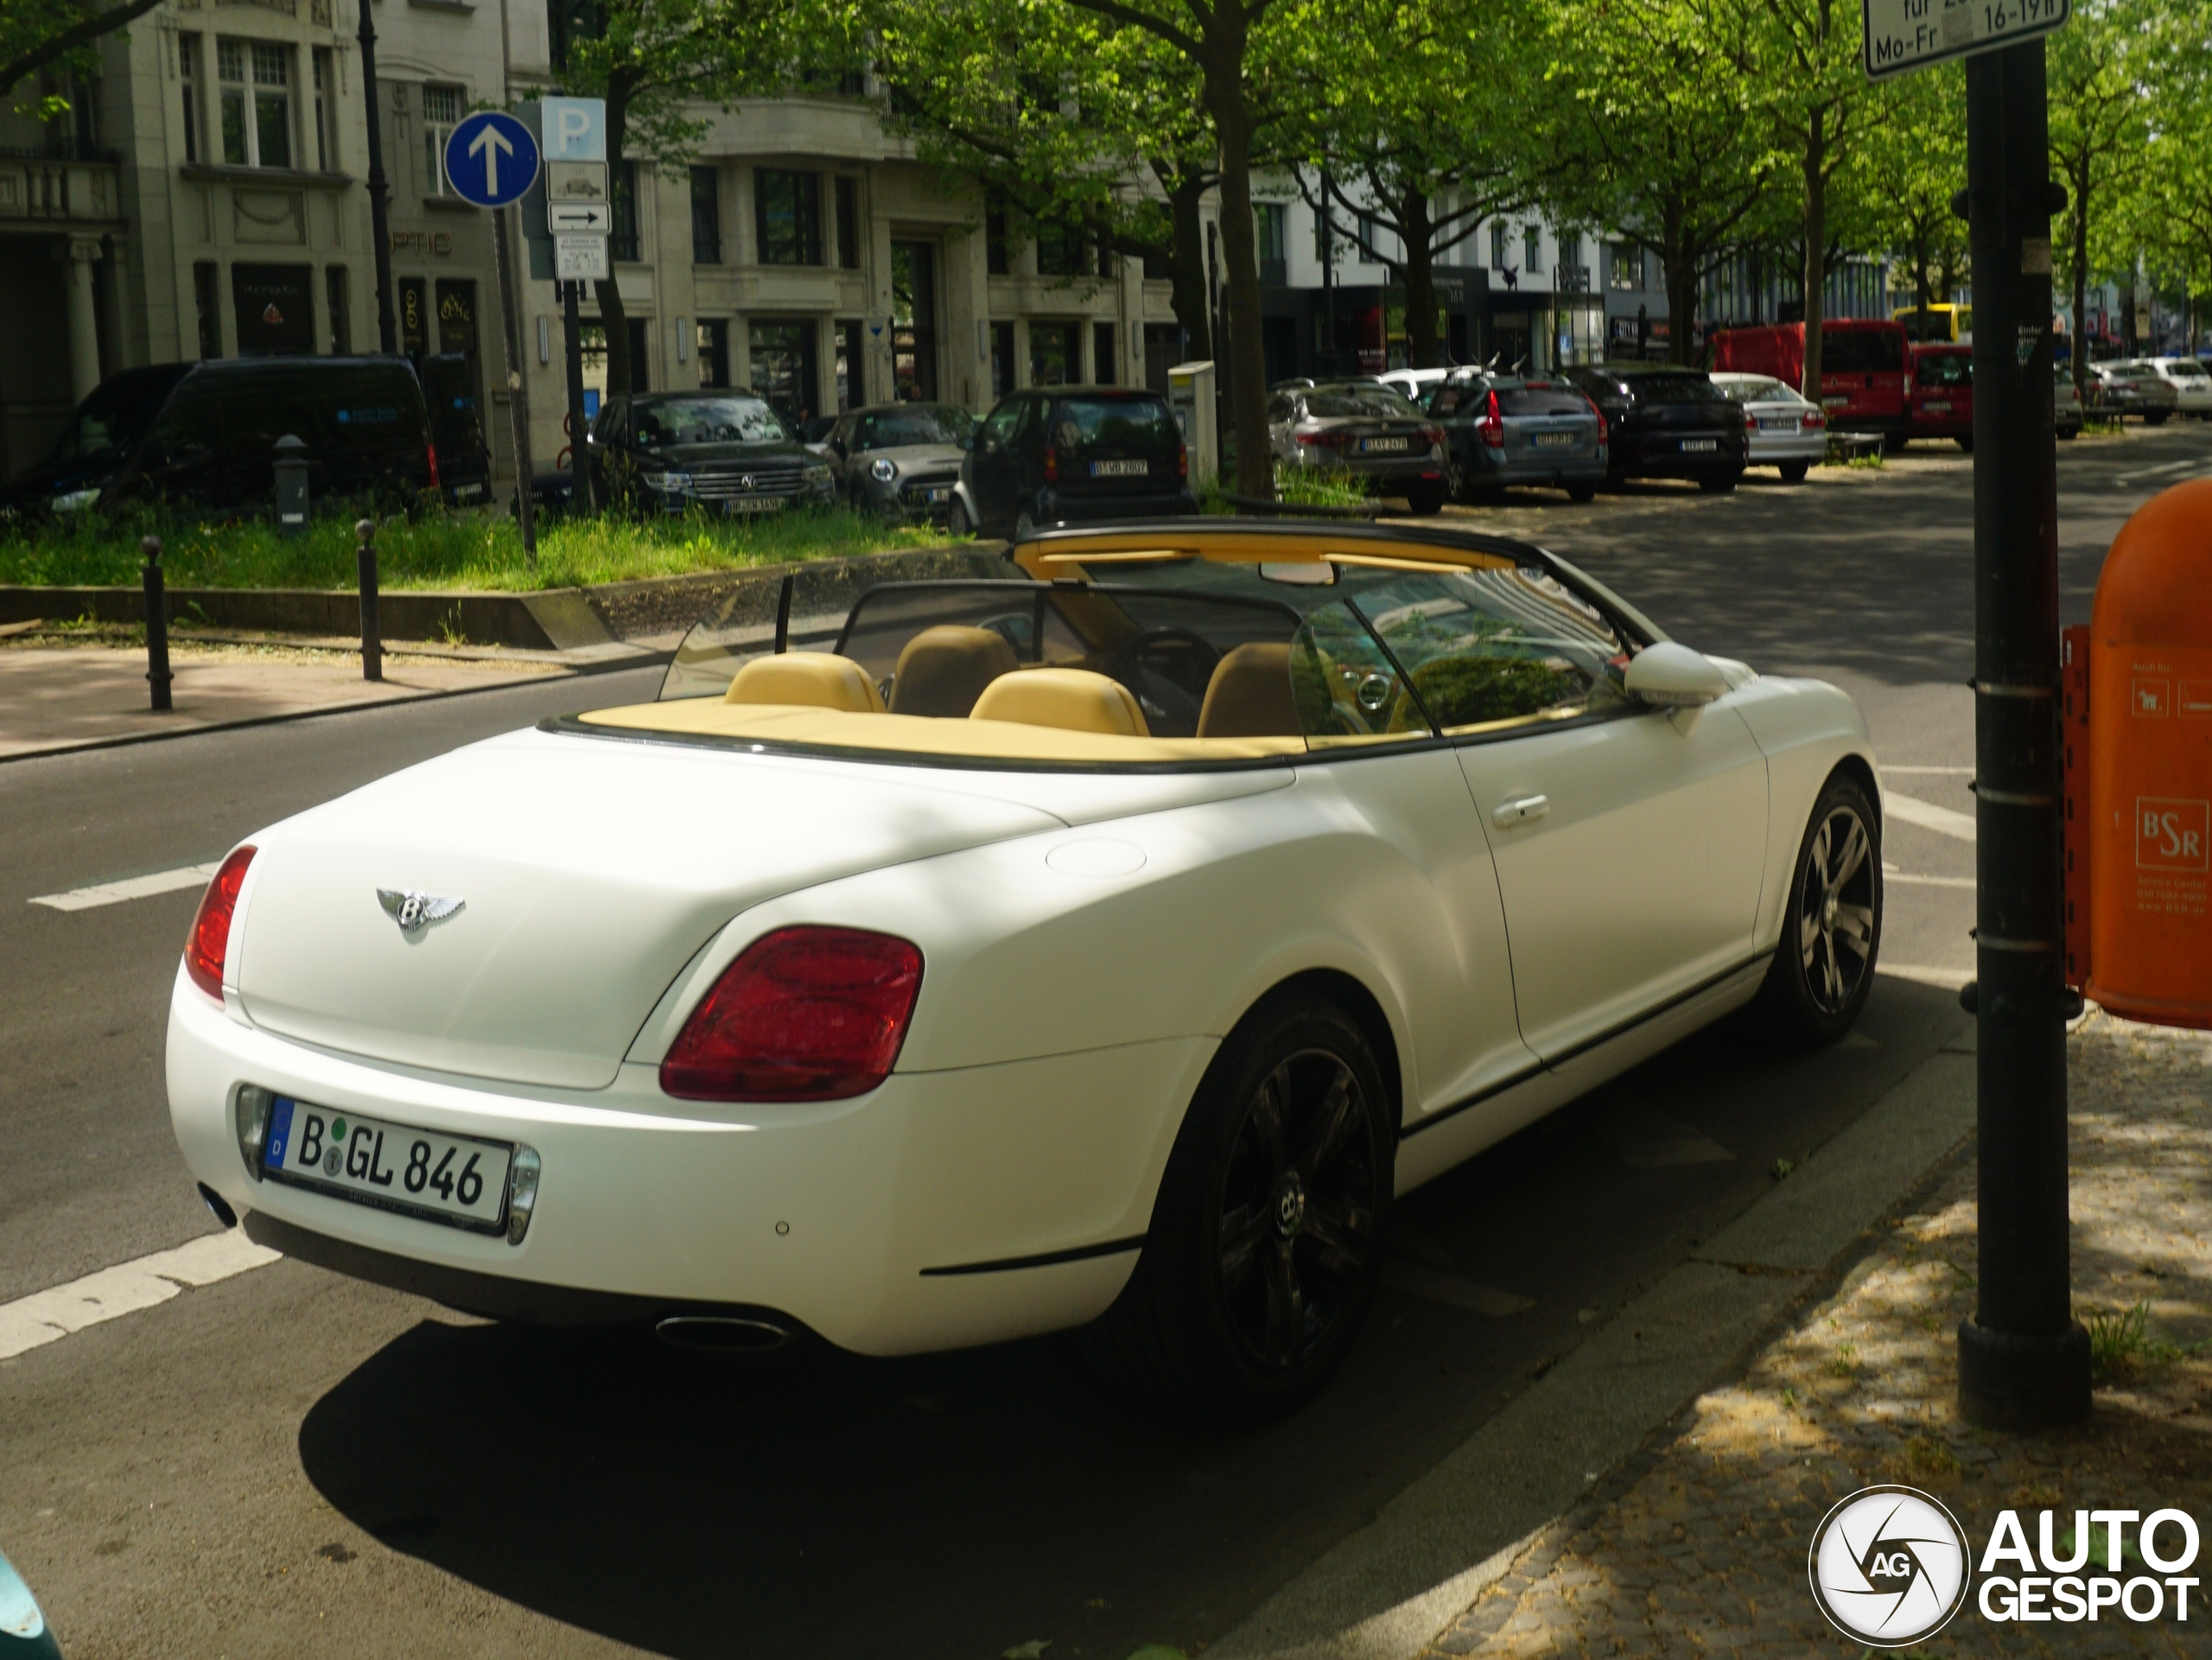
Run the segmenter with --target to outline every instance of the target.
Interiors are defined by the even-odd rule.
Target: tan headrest
[[[993,681],[975,705],[971,717],[1113,735],[1149,737],[1147,722],[1131,693],[1116,680],[1090,671],[1042,667],[1008,675]]]
[[[884,713],[884,703],[876,687],[860,664],[842,656],[813,652],[796,652],[757,658],[742,666],[729,685],[723,700],[728,703],[798,705],[860,713]]]
[[[1018,666],[1012,646],[1001,634],[976,626],[945,625],[924,629],[907,642],[897,663],[889,709],[895,714],[952,718],[968,716],[986,686]]]
[[[1223,657],[1210,677],[1196,733],[1198,737],[1300,736],[1302,730],[1290,677],[1290,647],[1287,644],[1249,643],[1236,646]]]

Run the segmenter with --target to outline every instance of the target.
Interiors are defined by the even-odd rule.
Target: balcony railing
[[[0,151],[0,221],[37,221],[90,226],[116,221],[122,218],[119,158],[111,152],[93,152],[81,158]]]

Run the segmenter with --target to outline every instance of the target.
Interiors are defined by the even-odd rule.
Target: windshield
[[[639,399],[633,406],[637,442],[646,447],[666,447],[713,443],[790,442],[791,434],[769,404],[756,398],[734,396]]]
[[[1701,373],[1637,375],[1627,381],[1636,402],[1645,404],[1720,403],[1728,401],[1719,389]]]
[[[48,457],[55,467],[119,464],[137,444],[180,373],[176,370],[122,373],[105,382],[86,398]]]
[[[1591,406],[1582,393],[1574,389],[1547,383],[1532,383],[1520,386],[1502,385],[1497,388],[1502,414],[1506,417],[1585,416],[1591,414]]]
[[[1164,400],[1147,395],[1076,397],[1059,400],[1053,414],[1052,441],[1059,448],[1079,452],[1091,446],[1157,449],[1178,442],[1173,420]]]
[[[2194,359],[2175,359],[2168,365],[2169,372],[2174,377],[2179,378],[2210,378],[2202,364]]]
[[[916,405],[881,413],[860,416],[852,441],[854,449],[863,451],[912,446],[956,445],[966,439],[974,427],[974,419],[967,411],[952,406]]]
[[[1745,404],[1765,402],[1796,400],[1796,393],[1780,381],[1768,377],[1752,377],[1745,378],[1715,382],[1725,397],[1733,402]]]
[[[1923,353],[1916,365],[1916,381],[1922,387],[1960,387],[1970,385],[1972,380],[1972,356],[1965,352]]]
[[[1371,387],[1319,389],[1306,394],[1303,399],[1306,414],[1312,418],[1417,418],[1417,410],[1402,396],[1388,387]]]
[[[1904,330],[1901,328],[1878,326],[1857,328],[1834,328],[1824,333],[1821,345],[1824,372],[1866,372],[1901,371],[1904,367]]]

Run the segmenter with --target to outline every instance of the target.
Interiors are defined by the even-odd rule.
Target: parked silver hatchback
[[[951,404],[900,403],[870,406],[849,411],[836,420],[824,442],[839,473],[841,492],[855,508],[891,517],[942,520],[948,515],[976,421],[965,409]]]

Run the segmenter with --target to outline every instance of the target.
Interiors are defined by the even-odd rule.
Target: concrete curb
[[[1972,1134],[1976,1110],[1971,1024],[1964,1021],[1945,1044],[1773,1189],[1382,1508],[1374,1523],[1338,1543],[1208,1650],[1221,1660],[1408,1660],[1421,1652],[1485,1587],[1504,1577],[1545,1528],[1585,1499],[1717,1380],[1731,1374],[1900,1201],[1914,1192]]]

